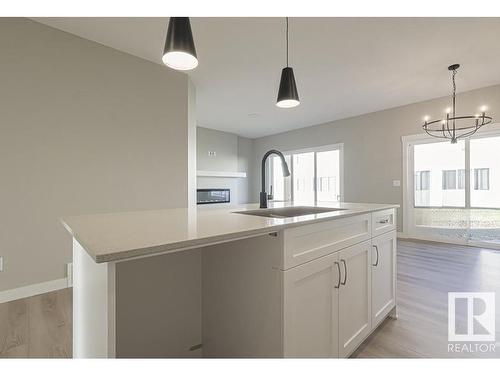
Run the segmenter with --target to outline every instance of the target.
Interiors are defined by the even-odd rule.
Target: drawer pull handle
[[[344,281],[340,283],[342,284],[340,285],[346,285],[347,279],[347,268],[346,263],[344,259],[341,259],[341,263],[342,262],[344,266],[345,274]]]
[[[341,273],[340,266],[339,262],[335,262],[336,265],[338,270],[338,282],[336,286],[334,287],[338,289],[340,287],[341,281]]]
[[[377,245],[373,245],[374,249],[375,248],[377,256],[375,264],[372,264],[372,266],[376,266],[374,267],[378,266],[379,260],[379,253]]]
[[[385,218],[387,219],[380,220],[379,223],[381,224],[385,224],[389,222],[389,218]]]

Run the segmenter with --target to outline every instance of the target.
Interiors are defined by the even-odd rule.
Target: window
[[[474,190],[489,190],[489,168],[477,168],[475,169],[474,170]]]
[[[412,145],[413,153],[414,187],[413,186],[414,203],[414,207],[465,207],[465,189],[461,189],[460,186],[465,186],[465,172],[460,172],[466,170],[465,165],[465,145],[464,141],[460,141],[455,144],[448,142],[434,142]]]
[[[417,173],[416,171],[415,182],[415,190],[429,190],[430,188],[430,171],[418,171]]]
[[[293,183],[293,200],[299,202],[310,202],[315,200],[314,176],[315,172],[315,156],[314,152],[306,152],[308,153],[293,154],[293,171],[292,175]]]
[[[270,187],[268,192],[273,198],[271,199],[278,201],[283,201],[287,200],[288,195],[285,189],[285,181],[282,174],[281,158],[277,157],[273,157],[270,161],[271,161],[271,170],[275,172],[272,174]],[[287,164],[290,165],[290,158],[286,157]]]
[[[465,189],[465,169],[461,169],[457,171],[457,188],[460,189]]]
[[[342,178],[341,174],[342,152],[342,144],[301,151],[302,150],[286,153],[284,154],[292,176],[284,179],[282,174],[281,165],[281,161],[279,157],[273,157],[271,163],[269,163],[271,176],[269,189],[273,194],[274,201],[286,201],[290,200],[305,204],[315,202],[334,202],[341,201],[341,188]]]
[[[316,169],[317,185],[316,187],[317,201],[327,201],[331,202],[340,201],[340,150],[332,150],[328,151],[316,152]]]
[[[476,244],[485,243],[500,248],[500,158],[498,157],[500,148],[500,126],[453,144],[448,141],[438,141],[423,135],[405,137],[403,150],[407,150],[404,167],[408,167],[405,174],[405,185],[410,189],[404,189],[405,203],[404,210],[405,216],[404,220],[405,230],[409,235],[425,238],[438,238],[466,244]],[[426,171],[430,171],[428,180]],[[427,183],[430,189],[426,191]]]
[[[455,170],[444,170],[442,173],[442,189],[445,190],[449,190],[456,189],[457,187],[457,171]]]
[[[500,208],[500,159],[499,155],[500,145],[500,134],[493,136],[476,138],[470,140],[470,206],[481,208]],[[500,211],[489,211],[494,213],[500,218]],[[500,236],[497,232],[496,236],[500,239]]]

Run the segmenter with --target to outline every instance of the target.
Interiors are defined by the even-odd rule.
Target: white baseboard
[[[49,292],[58,290],[63,289],[68,287],[68,280],[69,279],[65,278],[58,279],[49,281],[36,284],[29,285],[18,288],[2,291],[0,291],[0,303],[3,303],[15,300],[29,297]]]
[[[500,250],[500,246],[495,244],[482,243],[476,242],[466,242],[462,240],[457,240],[445,238],[429,236],[411,235],[407,235],[402,232],[397,232],[397,238],[404,239],[422,241],[450,244],[464,246],[477,247],[487,249],[496,250]]]

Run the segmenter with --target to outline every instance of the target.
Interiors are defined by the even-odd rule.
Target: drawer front
[[[372,233],[373,237],[383,234],[396,229],[396,209],[388,209],[386,210],[378,211],[372,213]]]
[[[341,219],[335,219],[327,221],[284,230],[284,254],[282,264],[282,269],[288,269],[363,241],[370,239],[371,235],[371,218],[370,213]]]

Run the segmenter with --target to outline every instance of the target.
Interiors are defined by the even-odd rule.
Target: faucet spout
[[[268,158],[272,153],[280,157],[281,161],[283,176],[286,177],[290,176],[290,172],[284,156],[280,151],[272,149],[272,150],[267,151],[263,157],[261,167],[261,181],[260,204],[260,208],[267,208],[267,203],[268,197],[266,191],[266,180],[265,182],[266,177],[265,168],[266,162]]]

